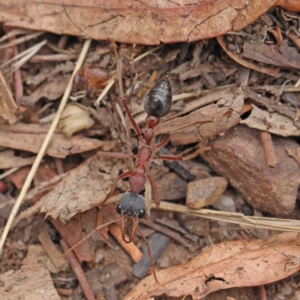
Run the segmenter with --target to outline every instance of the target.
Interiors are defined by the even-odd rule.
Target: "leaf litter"
[[[190,293],[196,300],[209,292],[225,288],[237,286],[251,286],[265,284],[287,277],[299,269],[299,252],[297,246],[298,238],[295,234],[296,243],[292,243],[290,235],[277,236],[271,240],[256,241],[248,240],[250,244],[245,246],[246,241],[235,241],[218,244],[206,250],[198,258],[183,266],[178,266],[158,272],[158,275],[165,274],[171,279],[167,281],[162,280],[157,287],[153,286],[148,291],[139,285],[127,297],[135,293],[152,296],[156,293],[176,293],[172,296],[182,296]],[[282,79],[274,83],[274,89],[270,88],[272,101],[267,97],[265,85],[255,86],[249,85],[252,93],[242,86],[236,86],[216,88],[226,78],[234,74],[238,77],[239,68],[224,65],[216,59],[217,68],[208,68],[203,71],[196,68],[191,72],[186,72],[181,78],[181,82],[191,83],[200,76],[200,81],[195,84],[199,89],[206,88],[205,92],[199,96],[186,101],[178,100],[179,105],[160,127],[160,133],[174,131],[182,124],[193,124],[200,119],[207,119],[209,123],[202,125],[197,125],[181,133],[175,133],[172,137],[173,145],[181,150],[181,145],[197,142],[204,138],[212,138],[223,133],[240,122],[246,112],[250,112],[259,101],[265,113],[271,113],[285,116],[291,122],[286,126],[288,131],[282,135],[289,136],[293,135],[293,126],[297,127],[297,108],[283,103],[276,103],[283,92],[290,89],[291,85],[283,84],[286,79],[295,80],[295,73],[288,74],[283,72],[268,73]],[[22,214],[27,218],[41,208],[50,216],[66,221],[80,212],[88,211],[92,207],[97,206],[105,196],[110,188],[112,179],[116,177],[120,171],[126,170],[127,166],[124,162],[101,159],[95,155],[91,156],[83,154],[84,162],[72,170],[62,178],[55,181],[54,186],[44,186],[45,191],[51,189],[31,210]],[[16,135],[16,139],[21,138],[19,144],[4,144],[4,146],[21,151],[37,153],[35,146],[24,143],[22,148],[22,137]],[[266,277],[261,274],[261,267],[268,276],[268,266],[275,265],[279,277]],[[73,151],[65,152],[57,150],[49,153],[58,158],[68,155]],[[159,61],[152,58],[145,66],[156,68]],[[219,213],[210,210],[210,218],[217,220],[222,219]],[[242,261],[244,269],[240,270],[240,266],[231,262],[237,258],[238,262]],[[126,190],[126,183],[121,183],[118,187],[120,192]],[[141,63],[136,69],[137,73],[146,71]],[[253,82],[261,82],[261,77],[257,74],[252,78]],[[144,116],[140,113],[141,109],[137,108],[138,117],[143,123]],[[253,268],[251,264],[253,260],[260,263],[260,267]],[[281,68],[289,68],[294,66],[285,62],[284,66],[280,63]],[[93,148],[87,146],[76,153],[84,152]],[[193,278],[198,275],[202,280],[194,283]],[[153,277],[149,276],[145,282],[153,283]],[[74,231],[85,231],[84,226],[80,226]],[[177,60],[177,55],[181,51],[175,51],[172,57]],[[174,268],[180,272],[181,276],[177,279]],[[210,101],[216,103],[199,109]],[[115,145],[106,143],[106,150],[111,148]],[[194,110],[196,108],[200,110],[187,115],[183,114]],[[179,284],[184,282],[185,291],[181,290]],[[262,129],[272,132],[268,124]],[[286,224],[278,225],[278,229],[290,226]],[[111,131],[118,134],[118,129],[116,125]],[[90,231],[93,217],[87,224]],[[212,262],[206,258],[207,252],[212,258]],[[263,248],[264,242],[272,244]],[[241,221],[237,216],[236,222],[240,225]],[[235,217],[228,215],[226,221]],[[152,211],[152,219],[157,215]],[[203,261],[207,262],[203,271]],[[26,131],[30,131],[29,127],[24,126]],[[281,84],[278,92],[277,83]],[[226,98],[221,96],[227,92]],[[270,228],[273,220],[269,220]],[[299,226],[296,221],[295,230]],[[39,194],[38,188],[34,193]],[[262,218],[264,222],[269,218]],[[264,227],[263,223],[257,225]],[[116,196],[112,201],[120,197]],[[221,256],[220,260],[215,256]],[[256,276],[256,271],[260,276]],[[163,202],[161,208],[164,208]]]

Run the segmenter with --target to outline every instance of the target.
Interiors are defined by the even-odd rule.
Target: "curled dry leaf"
[[[48,31],[60,34],[66,34],[82,36],[83,32],[94,39],[103,40],[112,40],[125,43],[147,44],[152,45],[161,43],[184,42],[189,42],[224,34],[229,31],[240,30],[257,19],[262,14],[274,6],[283,2],[288,10],[289,5],[288,1],[268,0],[251,0],[245,1],[219,0],[201,1],[194,4],[187,0],[181,1],[158,1],[150,0],[136,1],[128,0],[120,2],[115,0],[111,1],[99,0],[79,3],[73,0],[45,0],[41,2],[29,2],[25,0],[3,0],[0,21],[6,26]],[[299,5],[293,0],[291,4],[295,10]]]
[[[86,107],[77,103],[73,102],[66,106],[62,114],[61,118],[59,122],[59,126],[63,133],[65,137],[70,138],[73,134],[77,132],[85,129],[89,129],[94,123],[94,121],[90,116]]]
[[[295,125],[293,120],[276,112],[270,112],[263,110],[259,108],[254,105],[252,105],[253,108],[249,117],[239,123],[246,125],[251,128],[254,128],[265,131],[282,136],[300,136],[300,129]]]
[[[224,242],[208,249],[186,264],[169,268],[156,273],[160,283],[156,284],[153,276],[149,276],[140,282],[124,299],[127,300],[140,299],[140,300],[164,294],[168,296],[177,297],[181,297],[185,295],[191,295],[193,299],[200,299],[214,291],[236,287],[246,287],[263,285],[278,281],[291,275],[300,270],[300,246],[299,248],[300,237],[300,233],[283,233],[264,240],[248,240]]]

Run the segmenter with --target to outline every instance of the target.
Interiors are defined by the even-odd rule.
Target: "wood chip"
[[[23,266],[20,270],[16,271],[12,270],[0,275],[0,294],[2,299],[12,300],[15,299],[22,299],[39,300],[43,299],[52,300],[61,300],[55,289],[49,272],[40,264],[35,265]]]
[[[9,124],[13,124],[17,122],[16,114],[17,108],[17,106],[13,98],[10,90],[3,76],[1,70],[0,73],[0,117],[9,122]]]

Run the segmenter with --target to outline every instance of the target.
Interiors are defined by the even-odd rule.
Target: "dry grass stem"
[[[84,44],[75,68],[66,89],[59,106],[56,113],[56,116],[51,125],[45,139],[37,156],[28,175],[15,204],[11,212],[7,222],[0,240],[0,252],[2,255],[2,249],[9,231],[14,219],[25,196],[29,188],[37,169],[40,164],[54,132],[56,130],[59,120],[64,109],[70,94],[72,88],[73,78],[74,76],[81,67],[91,44],[91,40],[86,40]]]
[[[222,221],[230,223],[237,224],[244,229],[245,228],[254,228],[275,230],[291,232],[300,232],[300,221],[298,220],[285,219],[273,218],[250,216],[246,216],[241,213],[232,213],[207,209],[203,209],[195,210],[190,209],[185,206],[162,201],[159,208],[163,210],[175,212],[185,213],[209,219],[218,221]],[[156,208],[155,203],[152,203],[152,208]]]

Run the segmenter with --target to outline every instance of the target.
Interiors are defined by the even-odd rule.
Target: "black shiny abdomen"
[[[169,80],[167,76],[166,76],[152,87],[146,96],[144,100],[144,108],[147,114],[154,117],[161,118],[167,115],[171,108],[172,102],[172,94],[171,85]]]

